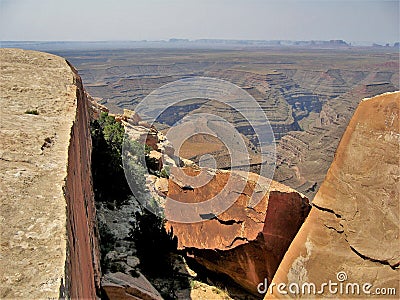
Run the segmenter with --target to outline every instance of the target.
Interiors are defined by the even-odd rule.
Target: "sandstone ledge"
[[[88,120],[87,105],[79,78],[64,59],[53,55],[38,52],[15,49],[0,49],[1,74],[0,79],[0,209],[0,298],[57,298],[65,296],[76,297],[95,297],[96,242],[92,231],[95,224],[93,219],[94,211],[90,172],[90,135],[88,131]],[[83,209],[80,216],[76,214],[79,209]],[[85,279],[81,282],[77,275]]]

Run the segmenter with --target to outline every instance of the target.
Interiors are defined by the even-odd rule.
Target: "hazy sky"
[[[0,40],[69,40],[81,41],[104,40],[154,40],[174,38],[198,39],[203,38],[285,40],[318,40],[341,39],[352,41],[394,42],[399,40],[399,0],[264,0],[57,0],[0,0]]]

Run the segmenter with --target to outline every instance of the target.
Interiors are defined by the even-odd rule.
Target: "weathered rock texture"
[[[185,249],[190,256],[210,270],[227,275],[243,287],[253,293],[257,295],[257,285],[266,278],[272,278],[285,252],[307,215],[310,208],[307,198],[288,187],[273,181],[268,191],[264,184],[265,179],[251,172],[246,180],[245,172],[211,171],[188,168],[184,168],[185,173],[191,176],[198,176],[202,172],[211,172],[214,176],[206,185],[192,189],[185,189],[184,183],[175,178],[169,180],[168,196],[177,201],[188,203],[196,203],[205,201],[222,192],[227,199],[233,196],[236,200],[230,208],[220,214],[202,222],[194,223],[179,223],[168,221],[166,225],[178,239],[178,249]],[[244,190],[224,190],[226,183],[231,175],[235,187],[244,184]],[[168,214],[168,200],[166,206],[166,217]],[[260,201],[253,207],[254,201]]]
[[[344,283],[372,284],[371,293],[376,292],[375,288],[395,288],[398,298],[399,286],[399,272],[400,252],[399,229],[399,146],[400,137],[399,122],[400,92],[385,94],[361,101],[342,138],[333,162],[313,202],[313,207],[307,219],[288,250],[274,278],[272,283],[315,283],[318,291],[321,284],[330,281],[339,282],[336,277],[338,272],[345,272],[348,278]],[[283,297],[277,291],[275,286],[275,290],[269,290],[267,297]],[[334,295],[341,298],[359,296],[345,293]],[[326,288],[323,296],[332,296]],[[359,297],[364,298],[367,296],[361,291]],[[314,296],[307,294],[303,296],[307,298]]]
[[[53,55],[37,52],[12,49],[0,49],[1,72],[0,89],[1,108],[0,115],[0,206],[0,250],[0,298],[21,298],[30,299],[68,297],[75,298],[94,298],[99,284],[98,251],[96,235],[95,212],[90,170],[91,155],[91,142],[88,124],[88,115],[87,100],[79,77],[64,59]]]

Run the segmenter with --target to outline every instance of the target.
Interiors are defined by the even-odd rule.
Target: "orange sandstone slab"
[[[290,188],[276,182],[272,181],[269,190],[267,187],[270,181],[255,174],[242,172],[213,171],[204,169],[195,169],[187,167],[184,172],[193,176],[197,176],[202,172],[206,172],[211,178],[208,183],[200,187],[188,188],[185,182],[171,176],[169,183],[168,196],[180,202],[195,204],[210,199],[221,192],[227,200],[234,200],[231,206],[225,211],[217,215],[210,211],[208,217],[201,222],[191,223],[180,223],[168,220],[166,226],[178,238],[178,248],[183,249],[198,262],[208,269],[228,276],[250,292],[257,294],[257,285],[266,278],[271,280],[285,252],[307,215],[310,208],[307,198]],[[226,185],[229,179],[234,183],[228,189]],[[166,208],[167,216],[169,207],[167,200]]]
[[[291,245],[277,271],[265,299],[294,296],[277,292],[277,285],[282,284],[287,286],[289,284],[301,286],[308,283],[315,284],[317,292],[321,291],[320,297],[336,297],[340,298],[391,297],[398,298],[400,290],[399,281],[400,244],[399,235],[399,149],[400,137],[399,122],[400,92],[383,94],[369,99],[365,99],[360,103],[343,136],[336,152],[334,160],[319,191],[314,200],[311,212]],[[338,284],[342,283],[343,291],[332,289],[330,292],[326,286],[323,290],[320,286],[330,281]],[[308,298],[317,296],[307,291],[299,295]],[[367,290],[363,290],[364,284],[370,284]],[[357,294],[357,285],[361,291]]]

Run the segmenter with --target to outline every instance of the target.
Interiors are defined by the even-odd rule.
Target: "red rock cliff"
[[[0,298],[16,298],[35,299],[64,297],[86,299],[95,298],[99,280],[98,250],[96,234],[95,210],[92,189],[90,168],[91,156],[91,143],[88,121],[87,102],[80,78],[62,58],[44,53],[14,49],[0,49],[1,74],[0,87],[1,106],[0,115],[0,220]]]
[[[68,164],[67,171],[68,175],[66,179],[64,190],[67,203],[67,230],[68,238],[66,272],[67,292],[71,298],[93,298],[100,287],[100,270],[98,236],[94,198],[92,187],[91,166],[91,150],[92,148],[89,124],[89,117],[88,100],[82,84],[81,78],[77,74],[75,70],[71,67],[74,72],[74,81],[76,88],[77,109],[75,119],[72,127],[68,155]]]

